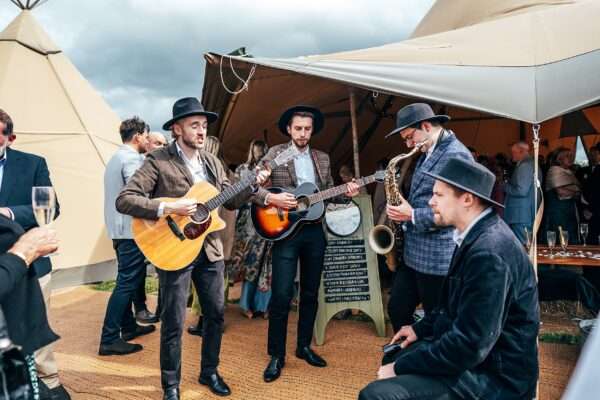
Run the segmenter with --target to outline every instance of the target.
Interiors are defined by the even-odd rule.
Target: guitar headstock
[[[385,170],[377,170],[373,175],[373,176],[375,180],[376,181],[381,183],[385,181]]]
[[[292,145],[278,154],[273,160],[269,162],[269,167],[272,169],[285,164],[294,159],[299,153],[296,147]]]

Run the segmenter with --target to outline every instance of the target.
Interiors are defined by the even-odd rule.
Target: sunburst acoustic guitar
[[[251,206],[251,216],[253,224],[258,235],[267,240],[275,241],[283,239],[293,234],[299,225],[306,222],[313,222],[321,219],[325,211],[324,201],[347,192],[347,185],[345,184],[322,191],[313,183],[305,182],[289,193],[294,194],[298,203],[296,209],[283,209],[273,206],[257,206],[254,202]],[[382,182],[385,176],[385,171],[378,171],[372,175],[358,179],[356,182],[359,186],[364,186],[376,181]],[[270,193],[280,193],[287,190],[277,187],[267,188]]]
[[[220,217],[218,213],[219,207],[251,186],[256,181],[257,171],[248,171],[239,181],[220,192],[212,185],[205,181],[194,184],[182,198],[157,198],[164,202],[174,202],[181,199],[195,199],[197,203],[197,210],[194,215],[189,216],[171,215],[162,216],[156,220],[133,218],[132,229],[135,242],[149,261],[160,269],[169,271],[180,270],[191,264],[200,253],[207,234],[224,229],[226,224]],[[290,147],[277,155],[274,159],[265,164],[271,169],[287,163],[295,157],[298,153],[295,147]]]

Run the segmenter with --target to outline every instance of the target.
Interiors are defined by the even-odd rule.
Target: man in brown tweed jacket
[[[177,198],[185,195],[193,184],[206,180],[222,192],[230,184],[222,165],[216,157],[202,150],[208,124],[215,121],[219,115],[205,110],[196,98],[184,98],[177,101],[173,107],[173,118],[163,125],[164,130],[170,129],[175,140],[168,146],[150,153],[117,198],[116,203],[119,212],[140,218],[153,219],[167,214],[192,215],[196,210],[196,202],[189,200],[179,200],[173,203],[161,202],[154,198],[161,197]],[[217,371],[221,343],[224,311],[224,295],[223,288],[224,274],[223,247],[218,231],[207,236],[200,254],[189,267],[176,271],[166,271],[157,269],[161,291],[161,340],[160,349],[161,381],[165,400],[179,400],[179,383],[181,379],[181,338],[185,319],[187,299],[191,278],[197,289],[204,316],[204,332],[199,383],[208,386],[213,393],[223,396],[231,394],[229,388]],[[247,202],[252,190],[248,189],[224,205],[231,210]],[[256,184],[262,184],[270,174],[266,171],[258,173]]]
[[[288,315],[294,291],[294,282],[299,260],[300,264],[300,292],[299,315],[296,356],[307,361],[311,365],[325,368],[326,362],[310,348],[314,324],[318,306],[318,295],[326,243],[322,222],[302,225],[294,235],[285,239],[275,242],[272,251],[272,294],[269,313],[268,344],[268,354],[272,357],[263,375],[265,382],[272,382],[278,378],[285,363]],[[324,123],[324,118],[320,110],[309,106],[295,106],[285,111],[279,121],[279,128],[282,133],[291,137],[291,142],[272,147],[263,160],[271,160],[286,147],[296,146],[300,155],[290,162],[271,171],[271,181],[273,186],[292,189],[305,182],[312,182],[322,190],[333,186],[333,181],[329,156],[325,153],[309,147],[311,136],[320,132]],[[293,194],[285,192],[274,195],[261,187],[253,199],[258,204],[273,205],[284,209],[295,208],[297,203]],[[346,196],[358,195],[358,185],[351,182]]]

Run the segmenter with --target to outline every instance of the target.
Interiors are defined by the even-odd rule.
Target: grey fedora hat
[[[424,172],[427,175],[470,193],[491,204],[504,208],[503,205],[491,199],[492,192],[496,178],[494,174],[482,165],[474,161],[469,161],[458,158],[451,158],[442,168],[439,174]]]
[[[414,103],[404,107],[397,112],[396,119],[395,129],[386,135],[385,138],[392,136],[409,127],[418,123],[426,121],[435,120],[442,123],[450,120],[450,117],[446,115],[436,115],[428,104],[424,103]]]
[[[178,100],[174,103],[172,113],[173,111],[173,117],[163,125],[163,130],[170,130],[173,123],[180,119],[195,115],[201,115],[206,116],[209,123],[216,121],[218,117],[217,113],[206,111],[198,99],[194,97],[187,97]]]

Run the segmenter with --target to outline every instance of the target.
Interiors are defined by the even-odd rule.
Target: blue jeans
[[[113,246],[116,251],[118,267],[116,285],[109,299],[101,335],[101,344],[111,344],[120,338],[121,331],[126,332],[133,332],[136,328],[136,324],[132,309],[132,303],[134,295],[141,282],[144,278],[146,269],[145,257],[138,247],[132,239],[114,239]]]

